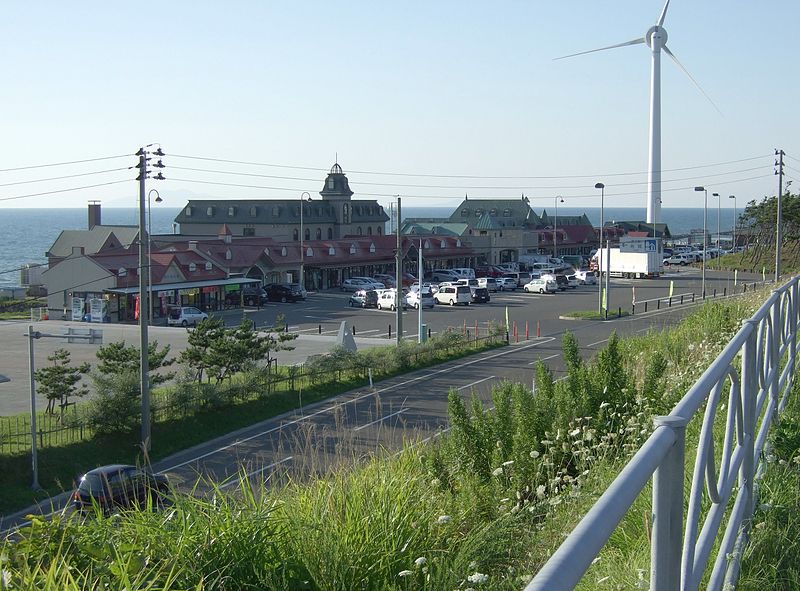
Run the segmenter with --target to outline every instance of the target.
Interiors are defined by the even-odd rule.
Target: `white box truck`
[[[662,255],[657,251],[653,252],[621,252],[619,248],[610,248],[610,260],[608,264],[611,276],[629,278],[647,278],[658,277],[663,271]],[[605,274],[606,268],[606,249],[602,248],[593,256],[591,268]]]

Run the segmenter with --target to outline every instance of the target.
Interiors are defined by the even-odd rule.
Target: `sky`
[[[84,207],[88,200],[100,200],[104,207],[136,207],[138,194],[134,152],[151,142],[162,147],[165,181],[147,181],[169,205],[180,207],[190,198],[290,198],[320,191],[328,171],[337,158],[358,198],[374,198],[386,206],[399,194],[407,206],[456,206],[465,195],[476,198],[529,198],[536,209],[548,206],[560,194],[569,207],[599,207],[595,182],[604,182],[606,206],[645,207],[649,112],[650,50],[643,44],[556,61],[555,57],[641,38],[663,10],[661,0],[578,1],[297,2],[195,1],[139,2],[6,2],[0,25],[4,115],[0,153],[0,207]],[[773,167],[775,147],[786,151],[786,180],[800,180],[799,126],[793,97],[800,96],[794,50],[800,5],[796,0],[765,3],[740,0],[672,0],[665,21],[669,47],[714,102],[710,102],[669,58],[662,54],[662,129],[663,207],[702,207],[702,194],[691,189],[700,184],[723,195],[736,194],[739,204],[778,192]]]

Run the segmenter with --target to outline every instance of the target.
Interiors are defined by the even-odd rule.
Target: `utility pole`
[[[775,275],[774,277],[776,285],[779,280],[781,273],[782,230],[782,198],[784,166],[783,158],[786,153],[782,150],[775,149],[775,155],[780,157],[774,164],[777,168],[774,173],[779,177],[777,200],[776,227],[776,246]]]
[[[139,318],[140,340],[140,386],[142,402],[142,416],[141,441],[143,452],[150,449],[150,403],[149,380],[148,339],[149,296],[149,264],[146,246],[149,240],[145,223],[146,178],[148,173],[147,166],[147,152],[143,146],[137,153],[139,157],[139,174],[138,178],[139,182]]]
[[[419,241],[418,262],[418,285],[419,285],[417,302],[418,304],[418,343],[423,343],[425,339],[423,333],[423,307],[422,303],[423,283],[423,258],[422,254],[423,248],[423,240],[421,237]]]
[[[398,345],[402,342],[403,335],[402,318],[403,306],[402,280],[403,276],[402,265],[401,232],[400,233],[401,222],[401,199],[398,195],[397,200],[397,204],[396,243],[396,330],[396,341]]]

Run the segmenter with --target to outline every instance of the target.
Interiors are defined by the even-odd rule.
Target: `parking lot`
[[[396,313],[386,310],[352,308],[347,305],[351,293],[329,291],[310,294],[305,302],[269,303],[261,307],[228,310],[220,314],[231,327],[246,317],[260,327],[274,326],[280,315],[284,316],[291,332],[299,335],[295,350],[278,354],[280,364],[302,363],[309,355],[322,353],[332,347],[342,321],[354,330],[359,348],[393,342],[396,337]],[[423,322],[433,335],[449,329],[474,332],[476,324],[480,335],[486,334],[490,322],[505,325],[507,309],[510,326],[516,325],[519,341],[529,337],[557,335],[567,329],[577,330],[576,322],[558,318],[569,311],[596,310],[598,306],[598,286],[594,285],[552,294],[529,294],[522,291],[491,293],[491,302],[466,306],[439,305],[423,311]],[[22,321],[2,321],[0,325],[3,353],[0,357],[0,373],[12,379],[0,386],[0,416],[26,412],[29,407],[28,345],[24,334],[29,323]],[[634,292],[637,302],[668,297],[672,281],[674,294],[701,293],[700,269],[669,270],[663,278],[645,280],[611,279],[609,309],[629,310]],[[58,348],[69,348],[74,363],[95,363],[96,344],[67,344],[63,339],[42,339],[35,342],[36,368],[46,364],[46,357]],[[186,347],[187,330],[179,327],[152,326],[149,337],[162,345],[169,344],[175,356]],[[105,343],[123,340],[138,346],[138,326],[131,324],[92,325],[103,330]],[[708,271],[707,278],[707,294],[729,292],[733,286],[732,276]],[[418,312],[410,308],[403,313],[403,337],[417,340]],[[35,330],[61,335],[66,326],[87,328],[85,323],[50,321],[35,324]],[[755,276],[740,276],[740,281],[761,280]],[[598,326],[596,332],[607,332],[612,328]],[[46,402],[39,397],[37,403],[42,409]],[[600,339],[587,335],[588,342]],[[652,322],[663,322],[663,317],[659,317]]]

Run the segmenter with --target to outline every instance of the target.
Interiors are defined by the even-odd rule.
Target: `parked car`
[[[536,292],[541,293],[554,293],[558,290],[558,286],[554,280],[540,277],[532,280],[523,287],[524,291],[530,293]]]
[[[361,290],[370,290],[385,289],[385,285],[368,278],[358,277],[347,279],[344,280],[341,286],[341,291],[351,291],[353,292]]]
[[[486,303],[490,301],[490,296],[487,288],[483,287],[471,287],[471,301],[474,303]]]
[[[508,277],[504,276],[496,280],[497,286],[499,291],[515,291],[518,287],[516,278],[512,277]]]
[[[387,288],[391,288],[395,287],[396,283],[395,277],[391,275],[387,274],[375,274],[371,279],[376,282],[381,283]]]
[[[437,303],[442,304],[448,304],[452,306],[457,304],[470,305],[472,300],[471,289],[465,285],[449,285],[447,286],[440,286],[439,290],[434,297]]]
[[[511,272],[506,274],[504,277],[509,278],[509,277],[516,280],[516,287],[522,287],[532,279],[531,274],[527,272]]]
[[[386,289],[378,293],[377,306],[378,310],[383,310],[388,309],[392,311],[396,310],[396,289]],[[401,292],[400,299],[403,310],[407,307],[406,295]]]
[[[305,288],[298,283],[288,283],[284,285],[286,285],[293,289],[294,291],[298,291],[302,295],[302,299],[305,300],[307,297],[307,292]]]
[[[588,270],[579,270],[575,272],[575,276],[582,284],[589,285],[595,285],[597,282],[597,278],[594,271]]]
[[[581,285],[581,281],[579,280],[575,274],[568,274],[570,275],[565,275],[566,279],[567,279],[569,288],[573,289],[577,289],[578,286]]]
[[[498,292],[498,285],[497,280],[493,277],[483,277],[477,279],[479,287],[484,287],[490,292]]]
[[[674,254],[670,257],[664,260],[663,263],[666,265],[680,265],[684,266],[694,262],[694,258],[684,252],[679,254]]]
[[[433,295],[438,291],[439,285],[435,283],[423,282],[422,287],[423,285],[423,290],[429,290]],[[419,284],[418,282],[411,285],[409,289],[412,291],[419,291]]]
[[[295,287],[290,284],[272,284],[267,287],[267,296],[270,301],[279,301],[284,303],[288,301],[295,302],[305,299],[304,294],[300,291],[299,286]]]
[[[460,277],[458,274],[451,270],[442,269],[438,269],[431,272],[431,279],[436,282],[453,281],[457,281]]]
[[[167,322],[168,326],[179,326],[186,327],[190,325],[197,325],[198,322],[208,318],[208,314],[194,307],[173,307],[168,310]]]
[[[131,465],[114,464],[93,469],[81,476],[78,488],[72,494],[72,504],[79,512],[86,512],[96,505],[105,513],[109,513],[115,508],[128,508],[145,505],[149,498],[156,502],[163,498],[168,492],[168,481],[166,476],[141,469]]]
[[[432,290],[423,288],[421,293],[417,290],[410,291],[406,299],[409,306],[419,310],[420,304],[423,309],[428,308],[433,308],[436,304]]]
[[[487,266],[483,267],[479,267],[475,269],[475,273],[478,278],[485,277],[497,278],[502,276],[506,272],[493,266]]]
[[[556,282],[557,287],[560,291],[564,291],[569,287],[569,283],[565,275],[561,274],[554,274],[556,275],[548,274],[543,274],[540,278],[550,279]]]
[[[364,308],[371,307],[377,307],[378,303],[378,293],[374,290],[360,290],[355,292],[349,299],[349,307],[360,307]]]
[[[267,302],[267,295],[265,290],[260,287],[245,287],[240,291],[230,292],[225,295],[225,304],[236,306],[241,305],[254,306],[261,305]]]

